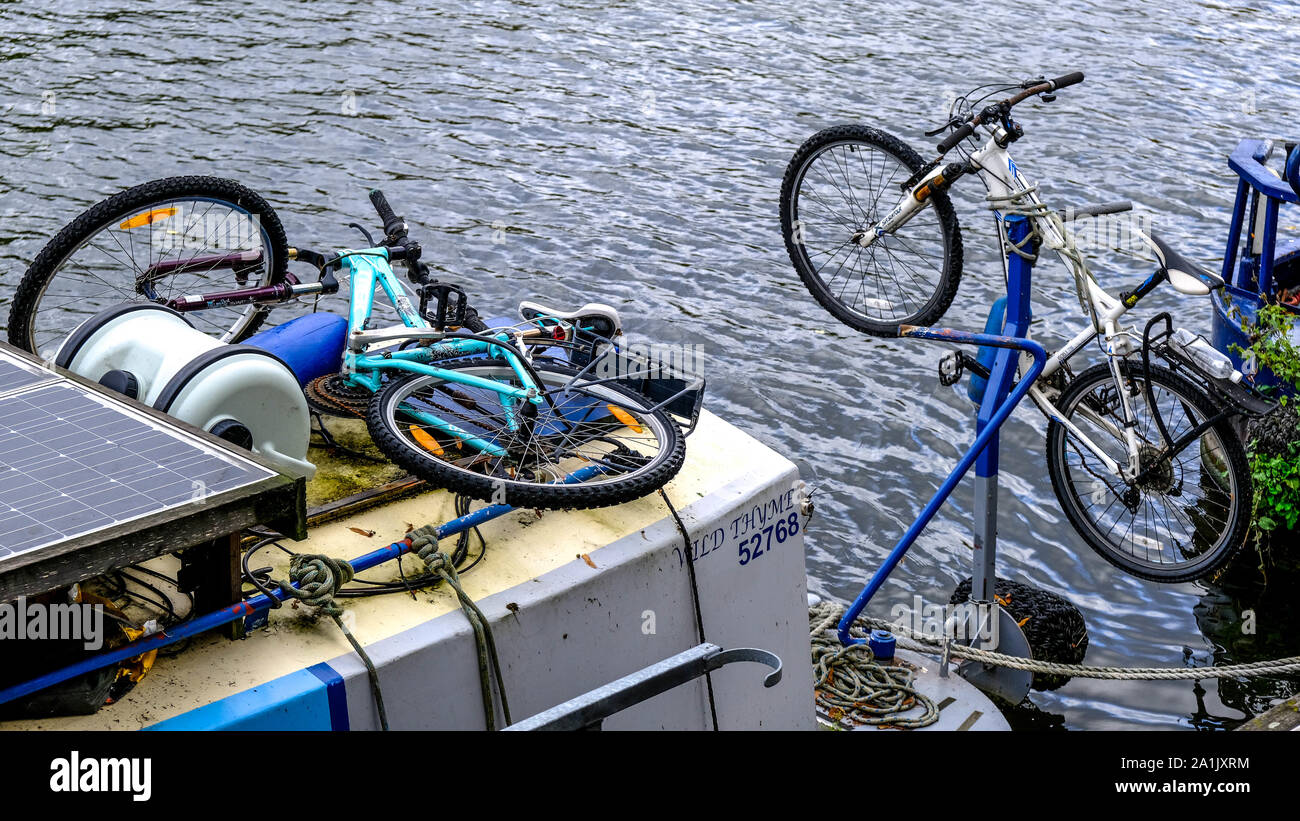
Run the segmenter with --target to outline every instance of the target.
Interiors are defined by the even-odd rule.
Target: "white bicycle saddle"
[[[1166,270],[1170,282],[1177,291],[1191,295],[1205,295],[1218,288],[1223,287],[1224,281],[1219,275],[1204,268],[1191,261],[1153,234],[1148,234],[1161,267]]]
[[[573,311],[564,311],[530,301],[524,301],[519,304],[519,314],[526,321],[531,321],[540,316],[552,317],[574,325],[589,332],[618,343],[623,334],[621,319],[616,309],[602,303],[588,303]]]

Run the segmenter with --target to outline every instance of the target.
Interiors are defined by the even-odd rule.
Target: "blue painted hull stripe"
[[[287,675],[143,728],[147,730],[225,730],[248,731],[329,731],[337,728],[340,713],[346,729],[346,705],[336,712],[329,683],[324,681],[320,671],[301,669]],[[340,678],[337,690],[344,690]]]
[[[350,725],[346,697],[346,690],[344,681],[340,674],[326,663],[322,662],[307,668],[325,684],[329,708],[331,731],[344,732],[349,731]]]

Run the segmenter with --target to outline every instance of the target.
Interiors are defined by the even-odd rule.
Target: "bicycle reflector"
[[[623,409],[613,404],[607,404],[606,407],[619,422],[630,429],[635,433],[642,433],[642,426],[637,422],[633,416]]]
[[[167,207],[154,209],[136,215],[120,223],[119,227],[123,230],[128,230],[154,223],[173,216],[177,213],[178,209],[175,207]]]
[[[420,446],[438,456],[444,455],[444,450],[434,438],[424,430],[415,425],[409,425],[409,430],[412,437]]]

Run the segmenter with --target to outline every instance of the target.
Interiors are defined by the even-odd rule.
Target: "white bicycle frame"
[[[969,160],[988,190],[988,199],[995,203],[1010,203],[1014,198],[1048,248],[1055,250],[1075,278],[1084,283],[1095,321],[1071,339],[1048,359],[1038,383],[1030,387],[1028,395],[1046,417],[1059,423],[1113,474],[1129,482],[1141,473],[1140,442],[1133,426],[1134,414],[1126,391],[1117,390],[1125,423],[1122,428],[1081,405],[1077,412],[1126,443],[1129,465],[1122,465],[1102,450],[1052,403],[1040,380],[1056,372],[1077,352],[1100,335],[1105,338],[1104,347],[1116,386],[1123,384],[1118,361],[1132,352],[1130,337],[1133,332],[1120,326],[1119,319],[1135,305],[1137,300],[1126,302],[1113,297],[1099,286],[1085,266],[1064,251],[1073,248],[1073,241],[1063,233],[1057,224],[1042,214],[1046,209],[1033,186],[1027,183],[1005,147],[1005,133],[1000,125],[994,125],[984,145],[969,156]],[[925,207],[929,197],[915,195],[943,175],[944,167],[942,163],[917,183],[885,218],[863,234],[860,244],[867,248],[883,235],[897,230]],[[1004,213],[995,207],[1001,241],[1006,248],[1007,239],[1003,225]],[[1153,247],[1152,242],[1142,231],[1137,231],[1138,237]],[[1007,248],[1005,254],[1015,253]]]

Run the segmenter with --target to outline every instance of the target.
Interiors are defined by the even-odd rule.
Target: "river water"
[[[0,1],[0,322],[22,271],[52,234],[89,204],[131,184],[171,174],[204,173],[239,179],[273,202],[294,242],[318,248],[357,244],[349,221],[375,222],[364,192],[380,185],[412,225],[439,277],[464,283],[487,313],[508,313],[521,297],[572,306],[593,299],[618,306],[638,339],[704,346],[711,409],[802,464],[820,505],[808,533],[808,571],[813,591],[844,600],[853,597],[970,440],[972,411],[959,388],[941,388],[933,374],[939,347],[859,336],[825,314],[801,287],[782,246],[776,200],[785,163],[802,140],[830,123],[868,122],[920,147],[954,95],[979,83],[1085,70],[1088,82],[1023,112],[1017,162],[1055,204],[1132,199],[1172,243],[1212,267],[1220,259],[1235,183],[1225,159],[1240,138],[1300,136],[1300,59],[1293,46],[1300,8],[1290,2],[1107,2],[980,4],[950,0],[829,3],[747,2],[496,2],[394,3],[140,0],[121,3]],[[1300,653],[1300,623],[1284,593],[1293,580],[1273,574],[1265,586],[1244,558],[1226,583],[1161,586],[1128,577],[1093,554],[1062,517],[1046,476],[1041,419],[1022,410],[1003,436],[1002,574],[1066,595],[1082,609],[1091,629],[1090,664],[1221,664]],[[1228,728],[1299,687],[1295,679],[1246,682],[1072,683],[1017,712],[1017,725],[1040,728]],[[967,572],[972,491],[968,480],[883,590],[873,613],[918,595],[940,602]],[[967,251],[964,281],[945,323],[977,330],[1002,283],[987,216],[971,196],[958,195]],[[1051,345],[1082,323],[1065,269],[1055,262],[1036,272],[1035,336]],[[1186,326],[1208,331],[1208,302],[1157,294],[1138,315],[1173,309]],[[1135,283],[1149,265],[1108,255],[1098,277],[1111,291]],[[1241,632],[1251,609],[1257,633]]]

